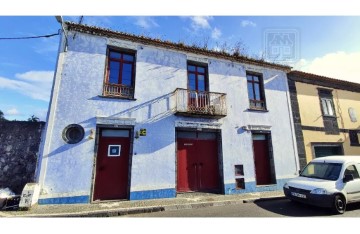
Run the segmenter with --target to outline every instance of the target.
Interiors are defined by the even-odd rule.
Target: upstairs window
[[[264,93],[263,84],[263,80],[261,76],[260,75],[252,74],[247,74],[247,82],[249,101],[250,105],[250,109],[265,110],[266,110],[265,96]]]
[[[333,104],[333,100],[329,98],[321,98],[321,104],[323,112],[324,115],[327,116],[335,116],[335,113]]]
[[[202,65],[197,65],[189,63],[187,68],[188,72],[188,88],[189,90],[202,91],[207,91],[207,67]]]
[[[135,72],[135,53],[118,51],[117,50],[109,49],[108,51],[107,66],[105,82],[104,87],[104,96],[111,96],[123,98],[128,98],[132,99],[134,96]]]

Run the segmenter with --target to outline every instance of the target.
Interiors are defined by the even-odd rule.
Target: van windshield
[[[310,162],[304,169],[301,173],[300,176],[312,178],[313,178],[336,181],[339,177],[342,166],[342,164],[338,163],[315,162]]]

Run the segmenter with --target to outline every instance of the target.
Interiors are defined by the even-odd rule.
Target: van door
[[[349,164],[351,165],[348,165],[344,173],[344,177],[346,174],[350,174],[353,175],[354,179],[353,181],[350,181],[345,184],[345,190],[348,195],[348,200],[349,202],[360,201],[360,179],[358,171],[355,165],[353,164]]]

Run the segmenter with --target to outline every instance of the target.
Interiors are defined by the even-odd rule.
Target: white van
[[[322,207],[330,208],[335,212],[342,215],[346,209],[346,204],[354,202],[360,202],[360,180],[359,176],[360,168],[360,156],[327,156],[312,160],[302,171],[299,176],[288,181],[283,188],[285,196],[293,201],[296,201]]]

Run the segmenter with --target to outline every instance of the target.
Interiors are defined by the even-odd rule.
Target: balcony
[[[225,117],[227,114],[226,99],[226,94],[222,93],[209,92],[205,91],[197,91],[178,88],[174,92],[176,101],[175,114],[180,115],[194,117],[215,118],[219,119]]]
[[[129,99],[133,99],[134,91],[133,87],[126,86],[119,84],[104,83],[103,95],[105,96],[122,98]]]

